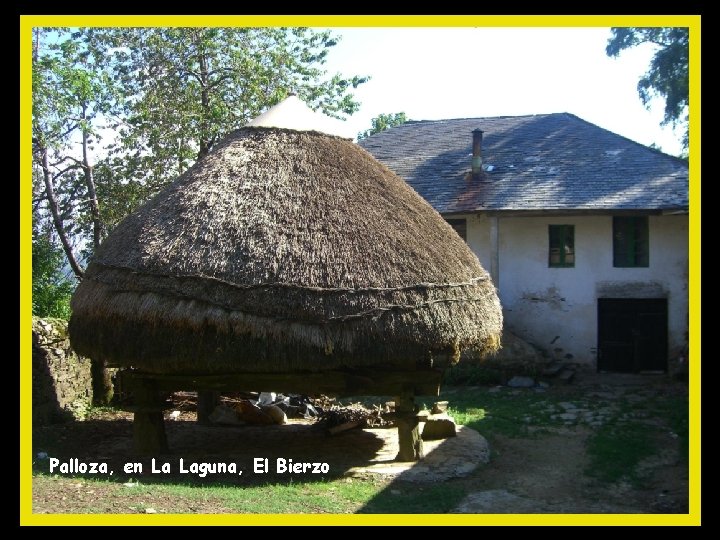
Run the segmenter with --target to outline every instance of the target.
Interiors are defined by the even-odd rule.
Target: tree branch
[[[93,172],[93,168],[90,162],[88,147],[88,132],[83,129],[82,138],[82,167],[88,191],[93,229],[93,246],[95,252],[99,248],[102,235],[102,226]],[[87,107],[86,103],[82,103],[82,115],[85,117]]]
[[[68,155],[54,163],[50,164],[50,167],[56,167],[64,162],[68,160],[72,160],[76,165],[82,165],[82,162],[76,158]]]
[[[48,153],[47,148],[43,148],[40,166],[42,169],[44,185],[49,207],[53,220],[54,227],[59,237],[69,263],[74,273],[78,280],[82,279],[84,274],[73,252],[66,233],[59,210],[55,194],[54,188],[48,163]]]
[[[67,172],[71,170],[76,170],[82,168],[82,164],[78,165],[72,165],[58,172],[52,176],[52,180],[54,181]]]

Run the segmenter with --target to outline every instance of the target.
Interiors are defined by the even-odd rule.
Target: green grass
[[[687,464],[689,449],[689,411],[687,398],[675,396],[669,397],[659,397],[652,400],[649,404],[654,410],[655,414],[664,418],[670,430],[677,435],[680,449],[680,456]]]
[[[642,479],[639,475],[637,467],[642,460],[655,454],[657,450],[654,440],[652,428],[646,424],[635,421],[610,423],[602,427],[589,438],[587,449],[590,462],[586,470],[587,475],[605,482],[616,482],[626,480],[636,486],[642,485]]]
[[[466,490],[461,483],[449,483],[420,486],[413,484],[405,486],[397,484],[392,484],[364,503],[363,507],[356,512],[359,513],[447,513],[457,506],[466,494]]]
[[[645,480],[638,467],[642,461],[655,455],[660,451],[658,437],[669,431],[678,438],[680,459],[687,463],[688,455],[688,400],[680,396],[658,396],[631,403],[624,400],[618,403],[619,407],[617,413],[604,425],[595,431],[588,441],[587,451],[590,461],[585,474],[605,482],[629,481],[634,487],[643,487]]]
[[[162,484],[147,484],[139,483],[133,487],[126,487],[120,482],[82,478],[60,477],[36,473],[36,478],[40,477],[48,482],[43,484],[47,490],[48,484],[59,490],[58,481],[66,488],[79,480],[83,483],[82,491],[93,490],[106,502],[110,502],[115,510],[143,512],[150,506],[161,513],[188,513],[198,506],[234,513],[266,513],[271,514],[298,513],[445,513],[455,507],[465,495],[465,488],[450,483],[424,486],[381,480],[354,478],[344,478],[330,481],[277,483],[246,487],[214,485],[201,485],[190,483]],[[83,513],[102,513],[106,510],[89,501],[78,510]]]
[[[523,389],[516,394],[510,394],[511,390],[505,389],[498,392],[492,392],[487,388],[461,388],[443,392],[440,399],[447,399],[450,403],[449,411],[458,424],[465,425],[491,437],[496,434],[512,437],[535,437],[543,432],[543,428],[563,426],[562,421],[551,417],[563,410],[557,406],[558,399]]]
[[[353,512],[357,506],[372,498],[377,493],[377,487],[371,482],[354,481],[350,483],[343,480],[327,482],[276,484],[250,487],[227,487],[187,485],[176,485],[154,486],[151,489],[192,500],[196,499],[205,500],[211,498],[236,513],[344,513]]]

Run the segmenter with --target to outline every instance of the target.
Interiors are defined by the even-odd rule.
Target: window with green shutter
[[[613,218],[613,267],[649,267],[649,237],[648,220],[647,216],[624,216]]]
[[[575,261],[574,238],[574,225],[549,225],[549,267],[557,267],[561,268],[574,267]]]

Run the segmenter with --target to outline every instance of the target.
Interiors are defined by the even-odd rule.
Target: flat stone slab
[[[442,413],[429,415],[424,422],[421,433],[422,439],[425,441],[445,439],[451,437],[455,437],[457,433],[457,427],[453,418],[446,413]]]
[[[383,445],[369,465],[350,468],[347,474],[353,476],[364,476],[371,474],[396,477],[400,480],[421,483],[431,483],[470,475],[480,465],[489,463],[490,450],[487,440],[475,430],[462,426],[457,426],[456,436],[448,439],[424,442],[425,457],[417,462],[399,462],[393,461],[398,452],[397,439],[397,429],[365,429],[383,439]]]
[[[535,381],[532,377],[518,376],[514,376],[507,382],[507,386],[515,388],[529,388],[535,386]]]

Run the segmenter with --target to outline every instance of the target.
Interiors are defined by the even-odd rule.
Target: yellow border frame
[[[20,359],[20,525],[268,525],[281,523],[291,525],[514,525],[699,525],[700,521],[701,363],[701,292],[700,123],[700,37],[701,19],[699,15],[565,16],[335,16],[178,16],[174,15],[138,16],[20,16]],[[111,514],[97,515],[73,514],[32,514],[32,452],[31,429],[32,410],[31,337],[31,193],[31,29],[35,26],[233,26],[398,27],[402,26],[569,27],[652,26],[685,26],[690,28],[690,135],[689,293],[690,385],[689,514],[576,514],[394,515],[314,515],[294,514],[230,515],[226,514],[170,515]]]

